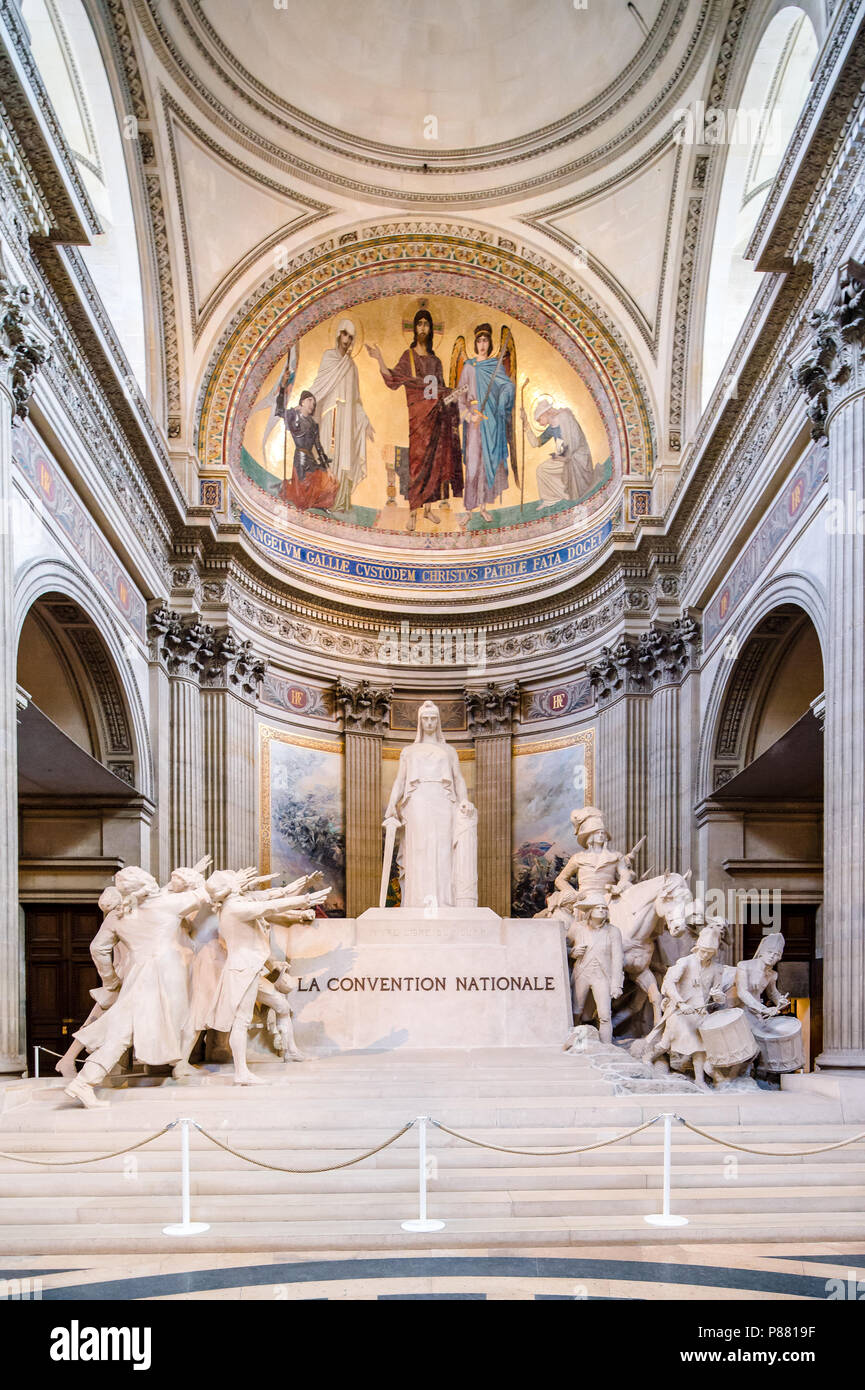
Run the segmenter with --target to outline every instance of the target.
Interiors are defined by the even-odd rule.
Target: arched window
[[[147,389],[143,292],[132,203],[123,149],[123,139],[99,47],[81,0],[23,0],[22,13],[30,33],[32,53],[103,229],[90,246],[82,248],[83,257],[140,387]]]
[[[817,40],[810,19],[799,7],[784,7],[769,22],[754,57],[736,111],[724,113],[723,139],[726,145],[726,159],[711,256],[704,326],[701,409],[705,406],[719,378],[763,276],[743,256],[807,96],[811,71],[817,52]]]

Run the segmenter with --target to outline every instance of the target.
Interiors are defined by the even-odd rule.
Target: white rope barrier
[[[562,1157],[613,1145],[647,1129],[662,1118],[664,1123],[662,1211],[643,1216],[644,1222],[657,1227],[677,1227],[689,1224],[688,1217],[672,1214],[671,1207],[672,1166],[672,1123],[674,1119],[693,1133],[726,1149],[733,1149],[768,1158],[803,1157],[843,1147],[865,1140],[865,1131],[833,1143],[806,1150],[774,1152],[746,1147],[699,1129],[681,1116],[672,1112],[662,1112],[651,1117],[639,1126],[607,1139],[577,1148],[550,1150],[518,1149],[489,1144],[451,1129],[429,1115],[418,1115],[377,1146],[350,1159],[320,1168],[293,1169],[272,1164],[236,1150],[206,1130],[190,1117],[177,1118],[160,1130],[115,1153],[65,1160],[42,1159],[0,1151],[0,1158],[36,1166],[76,1166],[119,1156],[143,1147],[176,1126],[181,1130],[181,1219],[162,1228],[164,1235],[187,1237],[201,1234],[210,1229],[209,1223],[191,1221],[191,1168],[189,1131],[192,1126],[205,1138],[232,1155],[261,1168],[292,1174],[322,1173],[352,1166],[386,1149],[415,1125],[418,1131],[418,1216],[400,1223],[403,1230],[414,1234],[444,1230],[446,1222],[430,1218],[428,1212],[428,1182],[430,1170],[426,1129],[431,1125],[458,1140],[479,1148],[532,1157]]]

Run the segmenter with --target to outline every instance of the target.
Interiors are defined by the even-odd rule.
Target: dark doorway
[[[101,923],[102,915],[96,905],[68,904],[32,904],[25,907],[26,1013],[28,1071],[34,1073],[34,1046],[41,1046],[61,1054],[68,1048],[73,1030],[84,1022],[93,1005],[89,990],[99,985],[100,981],[90,955],[90,944]],[[40,1074],[53,1072],[56,1057],[40,1056]]]
[[[815,1058],[821,1053],[823,1032],[822,997],[823,993],[822,960],[816,956],[816,922],[817,904],[784,903],[781,907],[780,921],[767,926],[760,921],[759,913],[755,911],[753,920],[748,919],[743,928],[743,948],[745,957],[753,957],[762,936],[772,930],[780,930],[785,938],[784,956],[778,970],[778,986],[781,992],[789,994],[791,1002],[803,1024],[803,1033],[809,1032],[808,1055],[812,1071]]]

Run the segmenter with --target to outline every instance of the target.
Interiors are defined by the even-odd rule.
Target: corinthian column
[[[159,621],[151,614],[152,659],[168,676],[167,697],[168,723],[167,750],[168,755],[167,784],[160,789],[168,794],[167,809],[164,800],[158,811],[165,841],[164,817],[168,818],[167,839],[170,867],[191,866],[207,851],[204,841],[204,808],[202,722],[200,678],[214,656],[215,636],[212,628],[203,624],[195,617],[181,617],[175,613],[159,610]]]
[[[355,918],[368,908],[378,905],[382,865],[382,746],[389,719],[391,689],[375,689],[364,679],[356,688],[339,681],[334,689],[335,702],[343,717],[345,745],[346,871],[346,917]]]
[[[250,641],[238,642],[229,629],[217,632],[210,659],[205,664],[201,678],[201,695],[205,780],[204,797],[205,851],[213,855],[213,869],[221,869],[256,863],[258,857],[257,838],[255,740],[255,714],[258,689],[265,672],[265,662],[253,654]]]
[[[809,353],[796,370],[796,379],[808,397],[813,437],[828,442],[827,567],[827,627],[824,657],[825,670],[824,813],[825,817],[824,984],[824,1051],[816,1060],[819,1070],[865,1070],[865,722],[865,470],[865,364],[865,268],[852,260],[840,270],[832,306],[812,319],[813,337]]]
[[[589,668],[589,677],[595,691],[599,717],[597,795],[595,799],[603,812],[615,846],[627,852],[646,832],[646,799],[651,681],[651,671],[647,668],[646,655],[634,637],[623,634],[614,647],[604,647],[597,662]],[[649,863],[644,857],[639,863]]]
[[[688,865],[681,864],[682,822],[690,807],[683,807],[681,795],[681,757],[680,685],[691,667],[692,658],[699,644],[700,634],[698,626],[687,616],[670,624],[653,624],[651,630],[640,638],[640,663],[653,687],[648,723],[647,764],[648,791],[645,829],[649,840],[644,863],[659,873],[669,870],[680,872]]]
[[[15,567],[12,538],[13,493],[11,471],[11,431],[15,418],[26,419],[34,376],[48,354],[48,336],[30,319],[30,292],[25,286],[14,286],[0,273],[0,635],[0,827],[0,990],[0,1073],[20,1072],[24,1065],[24,1022],[20,984],[22,973],[22,938],[19,924],[18,879],[17,704],[16,696]]]
[[[512,807],[512,733],[514,715],[519,705],[519,687],[498,688],[489,683],[484,690],[464,690],[469,727],[475,741],[476,798],[478,813],[478,905],[490,908],[503,918],[511,915]]]

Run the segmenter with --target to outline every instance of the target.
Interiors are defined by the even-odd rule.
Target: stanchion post
[[[171,1224],[163,1228],[163,1233],[167,1235],[189,1236],[202,1233],[210,1229],[209,1223],[194,1222],[190,1221],[190,1170],[189,1127],[192,1122],[189,1118],[181,1118],[179,1122],[181,1130],[181,1222]]]
[[[401,1229],[411,1232],[430,1232],[444,1229],[446,1223],[441,1220],[429,1219],[427,1215],[427,1154],[426,1129],[429,1116],[417,1116],[416,1122],[419,1132],[418,1154],[419,1158],[419,1214],[417,1219],[401,1222]]]
[[[663,1180],[663,1201],[661,1214],[652,1214],[644,1216],[644,1221],[652,1225],[660,1227],[677,1227],[689,1224],[688,1218],[671,1214],[670,1207],[671,1172],[672,1128],[672,1122],[675,1117],[673,1113],[665,1113],[663,1117],[664,1121],[664,1157]]]

